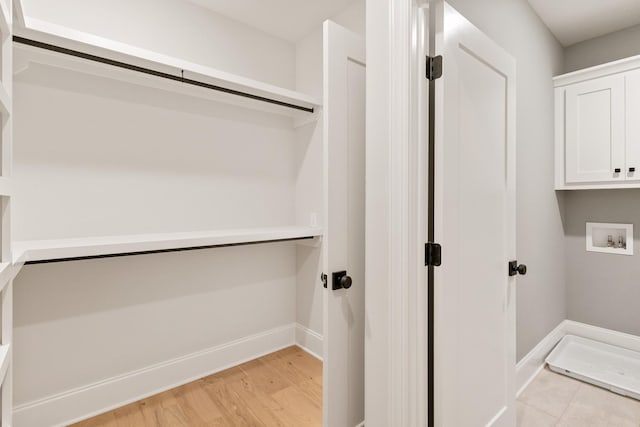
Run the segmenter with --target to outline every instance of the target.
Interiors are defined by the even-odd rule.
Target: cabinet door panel
[[[626,166],[625,175],[627,181],[640,181],[640,70],[627,73],[626,78]]]
[[[625,102],[624,90],[625,86],[624,76],[611,76],[580,83],[566,89],[566,183],[614,181],[625,180],[625,120],[624,116]],[[616,168],[620,169],[621,173],[615,173]]]

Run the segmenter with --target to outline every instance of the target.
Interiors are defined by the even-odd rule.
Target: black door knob
[[[345,289],[349,289],[352,285],[352,277],[348,276],[346,271],[340,271],[332,273],[332,290]]]
[[[341,277],[340,282],[341,287],[345,289],[349,289],[352,285],[352,279],[350,276],[346,275],[346,276]]]
[[[509,276],[514,276],[518,274],[522,275],[526,275],[527,271],[527,266],[523,264],[518,265],[518,261],[510,261],[508,265],[508,268]]]

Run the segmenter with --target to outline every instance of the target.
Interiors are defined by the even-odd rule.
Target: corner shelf
[[[322,228],[316,227],[271,227],[265,228],[223,230],[177,233],[112,236],[51,240],[38,240],[13,242],[14,264],[37,263],[120,256],[159,252],[164,252],[238,245],[301,240],[309,240],[319,238],[324,234]]]
[[[50,45],[60,50],[53,51],[30,45],[14,42],[15,67],[14,73],[19,74],[27,69],[33,63],[55,67],[159,89],[186,95],[239,105],[245,107],[289,116],[300,120],[313,114],[321,104],[317,99],[305,94],[158,53],[25,16],[25,28],[16,28],[15,33],[18,39],[27,39],[38,44]],[[85,55],[85,59],[65,53],[71,51]],[[89,57],[99,58],[113,64],[97,62]],[[271,102],[286,104],[291,106],[276,105]],[[229,92],[241,92],[242,96]],[[212,85],[219,89],[211,90]],[[192,82],[188,84],[180,79]],[[299,111],[305,109],[314,111]]]

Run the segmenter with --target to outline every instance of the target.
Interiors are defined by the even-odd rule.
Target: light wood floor
[[[285,349],[199,380],[73,425],[77,427],[198,426],[321,426],[322,408],[322,363],[296,346]]]

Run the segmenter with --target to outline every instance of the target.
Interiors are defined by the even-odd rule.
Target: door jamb
[[[419,60],[424,48],[416,43],[420,34],[418,16],[430,0],[393,0],[385,1],[367,0],[367,23],[378,30],[367,33],[367,58],[370,66],[367,71],[367,176],[366,237],[367,243],[366,266],[367,285],[365,311],[369,330],[366,334],[365,358],[368,364],[365,368],[365,416],[367,425],[405,427],[426,424],[427,381],[426,270],[424,263],[426,237],[426,170],[426,139],[420,123],[424,121],[424,90],[425,61]]]
[[[404,426],[427,425],[428,372],[427,320],[428,316],[427,297],[427,270],[424,265],[428,226],[427,193],[428,126],[426,122],[428,111],[428,83],[425,78],[426,69],[425,54],[428,50],[426,31],[429,17],[427,0],[415,0],[411,2],[401,1],[392,1],[390,81],[390,175],[390,290],[391,372],[390,383],[392,391],[392,425]]]

